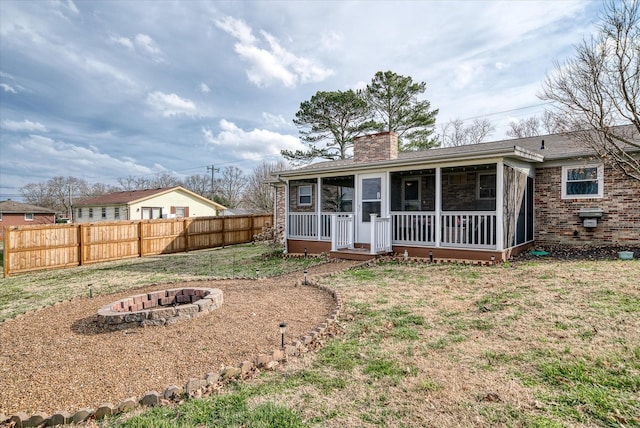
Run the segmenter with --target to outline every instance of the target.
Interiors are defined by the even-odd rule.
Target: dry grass
[[[397,426],[640,426],[640,262],[599,261],[594,262],[523,262],[494,267],[451,265],[403,265],[383,264],[370,269],[350,271],[331,279],[331,285],[343,292],[350,308],[343,319],[344,334],[332,340],[315,357],[292,363],[281,376],[290,377],[300,373],[315,373],[329,383],[332,378],[345,381],[337,387],[323,390],[309,383],[272,394],[257,396],[256,401],[269,400],[295,408],[307,420],[326,427]]]

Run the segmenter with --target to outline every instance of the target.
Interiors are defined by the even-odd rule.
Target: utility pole
[[[207,171],[211,171],[211,197],[210,195],[211,200],[213,200],[214,194],[214,176],[215,172],[219,172],[219,168],[214,168],[214,165],[209,165],[211,166],[207,166]]]

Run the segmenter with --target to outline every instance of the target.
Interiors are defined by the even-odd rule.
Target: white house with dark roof
[[[624,176],[597,158],[592,150],[566,134],[559,134],[413,152],[398,153],[396,133],[382,133],[355,138],[353,159],[315,163],[298,169],[278,173],[272,183],[276,188],[276,227],[282,230],[288,253],[313,253],[330,252],[344,256],[370,255],[391,252],[417,257],[489,260],[502,260],[537,243],[551,244],[640,245],[640,182]],[[631,139],[640,143],[638,132],[631,129]]]
[[[179,186],[174,187],[116,192],[76,202],[73,206],[73,222],[82,223],[102,221],[135,220],[170,218],[215,216],[226,207]]]

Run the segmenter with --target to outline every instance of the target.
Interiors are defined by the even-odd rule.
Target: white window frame
[[[590,199],[603,198],[604,178],[604,169],[603,164],[581,164],[577,165],[566,165],[562,167],[561,187],[562,199]],[[582,168],[597,168],[597,174],[598,194],[582,194],[578,195],[574,194],[567,194],[567,183],[569,182],[567,179],[567,171],[574,169],[579,169]],[[581,180],[584,181],[592,181],[590,180]]]
[[[120,208],[118,207],[114,207],[114,219],[120,219]]]
[[[106,207],[102,207],[101,210],[101,219],[107,219],[107,209]]]
[[[186,216],[186,208],[188,207],[182,206],[176,206],[175,209],[175,213],[174,213],[176,218],[185,218]]]
[[[83,216],[83,210],[82,208],[78,208],[77,215],[78,218],[82,218]]]
[[[34,213],[32,212],[26,212],[24,215],[25,222],[26,221],[34,221]]]
[[[298,206],[311,206],[313,202],[313,185],[309,184],[310,185],[302,185],[298,186],[297,193],[298,198],[297,203],[298,201]],[[301,202],[301,197],[308,197],[310,202],[306,203]],[[308,195],[306,194],[302,194],[302,189],[308,189],[309,193]]]
[[[89,208],[88,218],[91,219],[93,218],[93,208]]]
[[[495,172],[489,172],[485,173],[477,173],[476,196],[477,200],[495,200],[497,196],[490,197],[482,197],[481,194],[481,176],[493,176],[495,185],[494,189],[494,193],[497,195],[497,173]]]

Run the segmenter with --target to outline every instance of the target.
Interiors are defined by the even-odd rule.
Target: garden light
[[[285,346],[285,334],[287,325],[286,322],[282,321],[279,325],[281,336],[281,346],[283,350]]]

